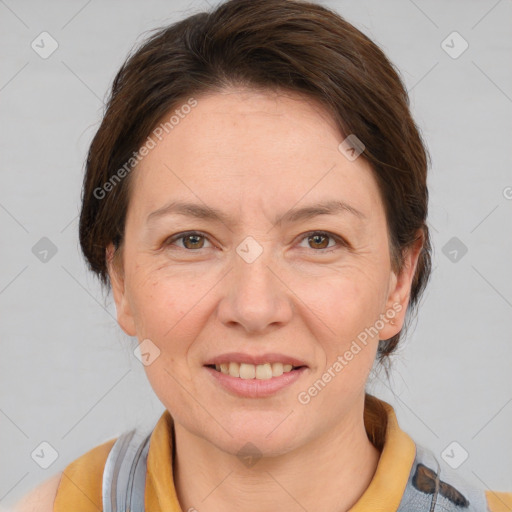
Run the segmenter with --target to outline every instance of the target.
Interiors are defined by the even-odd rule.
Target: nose
[[[238,254],[234,254],[232,271],[225,277],[225,291],[218,307],[218,317],[227,326],[239,326],[249,333],[264,333],[283,326],[291,320],[293,312],[292,298],[293,294],[287,287],[278,267],[267,255],[265,250],[254,261],[248,260]]]

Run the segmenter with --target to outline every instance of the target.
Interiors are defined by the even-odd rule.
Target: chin
[[[305,425],[295,424],[298,418],[293,418],[294,413],[290,414],[291,409],[287,413],[271,411],[252,412],[244,411],[240,414],[233,413],[227,423],[227,429],[231,436],[222,429],[222,435],[213,442],[222,450],[237,456],[244,446],[248,451],[252,445],[255,451],[266,457],[278,456],[289,452],[299,446],[301,438],[304,434]]]
[[[212,441],[219,449],[238,458],[243,462],[247,457],[251,457],[255,460],[262,458],[278,457],[286,454],[297,448],[300,442],[297,438],[291,438],[287,436],[277,436],[271,439],[257,433],[253,437],[244,431],[243,435],[238,436],[234,435],[233,438],[224,438],[218,442]]]

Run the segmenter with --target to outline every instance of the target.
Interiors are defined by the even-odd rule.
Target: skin
[[[162,353],[145,370],[154,391],[174,418],[177,449],[174,479],[182,510],[192,507],[202,511],[348,510],[371,483],[380,454],[368,439],[363,423],[364,389],[376,355],[378,339],[388,339],[401,330],[421,245],[420,241],[406,254],[404,270],[398,275],[392,272],[384,207],[369,164],[362,157],[350,162],[337,148],[344,138],[322,106],[300,95],[247,89],[230,89],[197,97],[198,105],[148,153],[132,173],[133,183],[120,262],[112,262],[113,246],[106,248],[119,325],[128,335],[151,340]],[[203,366],[209,358],[232,351],[256,354],[275,352],[300,358],[309,366],[298,381],[268,398],[241,398],[222,389]],[[299,403],[297,395],[311,386],[344,353],[363,330],[396,305],[402,309],[351,361],[306,405]],[[273,223],[278,214],[327,199],[344,200],[365,215],[364,220],[346,212],[279,225]],[[148,214],[177,199],[217,208],[233,217],[233,224],[172,214],[147,224]],[[235,250],[248,235],[254,238],[264,251],[253,263],[246,263]],[[248,469],[236,455],[248,441],[257,447],[263,457]],[[324,230],[347,241],[348,247],[334,238],[310,237],[310,231]],[[201,232],[199,238],[169,240],[170,236],[192,230]]]

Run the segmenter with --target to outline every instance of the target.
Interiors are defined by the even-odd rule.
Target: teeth
[[[241,363],[239,366],[239,374],[240,378],[245,379],[254,379],[256,374],[256,368],[255,366],[251,364]]]
[[[239,363],[233,362],[234,363],[229,363],[229,370],[228,372],[230,376],[235,377],[240,377],[240,367]]]
[[[279,362],[256,365],[245,363],[229,362],[231,363],[223,363],[214,365],[216,370],[233,377],[238,377],[244,379],[250,379],[267,380],[273,377],[278,377],[287,372],[291,371],[293,367],[291,364],[283,364]]]
[[[270,363],[266,363],[262,365],[257,365],[255,371],[255,376],[257,379],[266,380],[272,378],[273,373],[272,371],[272,367]]]
[[[284,371],[283,364],[278,362],[276,363],[272,363],[272,376],[274,376],[274,377],[282,375]]]

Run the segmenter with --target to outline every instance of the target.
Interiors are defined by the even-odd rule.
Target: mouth
[[[207,364],[205,366],[225,375],[246,380],[267,380],[280,377],[284,374],[296,371],[305,368],[305,365],[293,365],[289,363],[284,364],[281,362],[269,362],[261,364],[241,363],[232,361],[216,364]]]
[[[304,361],[292,356],[279,353],[269,353],[253,354],[238,352],[228,352],[204,361],[203,366],[209,376],[210,381],[213,385],[222,389],[232,396],[247,398],[265,398],[270,397],[291,387],[311,371]]]

